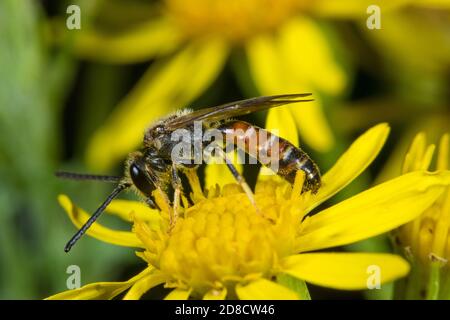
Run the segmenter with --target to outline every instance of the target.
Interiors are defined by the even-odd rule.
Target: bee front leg
[[[156,205],[153,199],[149,197],[148,196],[145,200],[145,203],[152,209],[156,209]]]

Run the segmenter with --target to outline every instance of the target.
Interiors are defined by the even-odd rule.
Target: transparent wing
[[[244,100],[237,101],[225,104],[219,106],[202,109],[193,112],[173,119],[165,123],[165,128],[169,130],[173,130],[184,127],[196,121],[206,120],[209,122],[217,121],[248,114],[258,111],[260,111],[283,105],[292,103],[312,101],[314,99],[302,99],[311,96],[311,93],[302,93],[300,94],[291,94],[267,96],[258,97]]]

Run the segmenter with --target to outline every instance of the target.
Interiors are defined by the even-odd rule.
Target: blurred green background
[[[167,11],[165,6],[181,6],[178,1],[57,1],[1,0],[0,8],[0,299],[39,299],[66,289],[67,267],[74,264],[80,266],[82,284],[98,281],[124,281],[143,267],[130,249],[113,246],[85,237],[69,255],[62,249],[75,230],[56,200],[57,194],[64,193],[90,212],[105,198],[111,186],[93,182],[60,181],[53,176],[54,171],[61,169],[80,172],[102,171],[111,174],[121,174],[125,153],[117,152],[108,165],[95,165],[101,154],[109,160],[108,145],[115,145],[115,136],[101,140],[100,147],[92,140],[99,128],[117,128],[113,133],[119,136],[134,128],[141,133],[141,127],[126,117],[114,127],[118,107],[141,121],[150,122],[156,114],[187,106],[198,107],[209,106],[267,93],[249,69],[249,60],[244,59],[246,41],[225,38],[227,55],[218,71],[200,87],[186,93],[184,86],[204,69],[181,68],[175,72],[184,76],[177,87],[172,80],[157,82],[169,92],[155,94],[151,101],[162,100],[161,105],[152,104],[147,114],[124,98],[138,86],[145,92],[155,90],[151,77],[161,80],[159,72],[183,46],[188,47],[196,35],[167,37],[157,45],[145,43],[145,33],[129,43],[129,52],[138,52],[135,57],[127,57],[127,47],[120,47],[125,52],[124,57],[110,45],[102,49],[101,41],[83,46],[83,36],[94,30],[118,39],[127,31],[153,21]],[[325,172],[357,135],[372,125],[384,121],[390,122],[392,133],[384,150],[371,168],[333,201],[337,201],[371,185],[400,173],[401,159],[415,133],[425,129],[433,140],[449,129],[450,111],[450,7],[445,1],[430,5],[423,1],[410,1],[384,13],[382,0],[381,30],[369,30],[366,26],[367,13],[356,8],[346,14],[331,6],[324,9],[308,8],[308,1],[299,1],[298,14],[306,16],[316,23],[333,55],[333,62],[345,76],[345,87],[337,92],[327,91],[325,86],[329,68],[317,69],[317,88],[305,80],[305,87],[314,91],[320,99],[324,116],[336,142],[326,150],[311,143],[302,144]],[[344,250],[387,251],[390,245],[384,236],[342,249]],[[368,296],[361,292],[353,293],[311,288],[312,298],[363,298]],[[81,8],[81,30],[68,30],[65,24],[68,6],[74,2]],[[274,1],[263,1],[259,6],[251,7],[256,16],[270,16],[273,9],[264,7]],[[245,174],[251,184],[255,181],[257,168],[245,168]],[[260,21],[248,25],[243,37],[269,30],[252,30]],[[307,51],[311,49],[306,39],[299,38],[298,60],[303,48]],[[255,123],[264,126],[264,113],[248,118]],[[127,228],[118,221],[104,217],[106,224],[121,228]],[[215,0],[193,1],[190,9],[195,13],[196,7]],[[151,41],[158,39],[157,26],[150,33]],[[292,92],[293,86],[286,84],[286,93]],[[199,16],[209,11],[198,7]],[[217,10],[227,10],[225,1],[221,5]],[[288,1],[280,1],[280,6],[287,6]],[[248,18],[244,14],[235,20]],[[133,104],[147,103],[144,99]]]

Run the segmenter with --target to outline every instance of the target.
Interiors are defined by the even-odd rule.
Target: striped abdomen
[[[320,172],[317,166],[306,153],[292,144],[288,141],[273,134],[268,131],[243,121],[228,121],[217,128],[223,133],[226,144],[232,144],[238,148],[243,150],[252,157],[256,159],[265,166],[270,168],[282,177],[293,184],[298,169],[305,172],[305,180],[302,192],[310,190],[315,194],[321,185]]]

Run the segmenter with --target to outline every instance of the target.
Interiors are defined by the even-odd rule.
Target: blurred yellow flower
[[[138,202],[119,200],[113,201],[107,210],[133,223],[133,232],[115,231],[95,223],[88,232],[90,236],[118,245],[142,248],[137,254],[149,265],[146,269],[126,282],[99,282],[54,295],[48,299],[109,299],[127,291],[123,299],[137,299],[153,287],[162,284],[172,289],[165,299],[185,299],[189,298],[218,299],[232,298],[249,299],[308,299],[309,295],[303,281],[318,285],[347,290],[367,288],[368,266],[375,265],[381,269],[381,283],[389,282],[408,274],[409,265],[399,256],[388,254],[312,252],[318,250],[347,244],[385,232],[414,219],[438,199],[450,182],[450,174],[443,172],[432,174],[421,171],[409,173],[372,188],[310,216],[312,210],[341,190],[360,174],[375,158],[385,143],[389,130],[387,124],[379,124],[360,136],[323,177],[323,185],[317,194],[300,193],[305,175],[299,173],[293,186],[274,178],[258,182],[255,191],[255,199],[265,217],[259,216],[236,184],[229,184],[222,188],[215,187],[204,193],[195,174],[187,174],[193,191],[191,207],[187,201],[174,229],[169,232],[168,217],[172,209],[161,193],[154,194],[161,211],[151,209]],[[60,196],[59,201],[77,227],[85,222],[89,215],[72,203],[67,196]]]
[[[415,298],[450,299],[450,261],[450,190],[448,186],[440,197],[436,199],[432,206],[416,219],[398,229],[394,234],[396,244],[412,262],[415,272],[407,280],[410,284],[407,293]],[[415,138],[405,158],[402,172],[405,173],[429,170],[435,149],[435,144],[427,145],[425,133],[420,133]],[[444,134],[440,140],[436,164],[436,173],[449,173],[449,134]]]
[[[367,18],[366,9],[373,1],[349,0],[343,1],[322,0],[318,1],[278,0],[193,0],[188,3],[178,0],[166,0],[151,6],[145,4],[139,12],[148,13],[149,20],[136,23],[125,31],[109,33],[89,26],[79,32],[74,39],[74,47],[79,56],[108,63],[133,63],[157,59],[136,86],[120,104],[101,128],[94,134],[87,151],[87,161],[90,167],[98,171],[108,169],[130,151],[138,146],[143,132],[148,123],[172,110],[186,106],[208,88],[223,68],[232,51],[246,58],[237,72],[254,84],[261,95],[295,92],[314,92],[315,101],[307,105],[294,105],[269,111],[269,116],[281,117],[296,126],[304,142],[319,151],[328,151],[334,145],[334,138],[322,110],[322,96],[341,94],[348,83],[348,77],[330,41],[330,30],[326,30],[312,17]],[[384,13],[402,6],[406,0],[378,1]],[[124,12],[135,6],[127,3],[120,9]],[[106,5],[98,7],[98,12],[112,10]],[[297,130],[293,142],[298,144]]]

